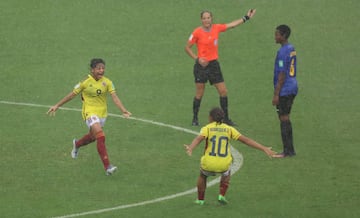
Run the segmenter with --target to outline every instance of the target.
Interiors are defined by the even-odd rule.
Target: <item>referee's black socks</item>
[[[193,116],[194,119],[198,119],[198,114],[201,102],[201,99],[198,99],[194,97],[193,102],[193,114],[194,118]]]
[[[220,105],[222,109],[223,110],[225,115],[224,119],[227,120],[229,120],[228,109],[228,98],[227,96],[221,97],[220,95]]]

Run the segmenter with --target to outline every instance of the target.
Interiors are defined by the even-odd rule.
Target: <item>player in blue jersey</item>
[[[297,74],[296,63],[297,65],[296,52],[293,45],[288,42],[289,37],[291,32],[290,28],[286,25],[281,25],[276,28],[275,35],[275,39],[276,43],[280,44],[281,46],[277,53],[274,70],[274,93],[272,103],[276,107],[280,122],[282,142],[283,142],[283,152],[279,154],[274,155],[273,157],[281,158],[294,156],[296,154],[294,149],[293,140],[292,125],[290,119],[290,112],[295,98],[298,92],[298,86],[296,76]]]

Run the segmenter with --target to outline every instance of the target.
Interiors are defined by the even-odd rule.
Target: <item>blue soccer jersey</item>
[[[298,87],[296,77],[297,71],[296,66],[297,62],[296,57],[296,52],[292,44],[285,44],[278,50],[275,62],[274,73],[274,88],[276,87],[278,80],[279,73],[284,72],[285,74],[285,80],[283,85],[280,91],[280,96],[295,95],[297,95],[298,89]]]

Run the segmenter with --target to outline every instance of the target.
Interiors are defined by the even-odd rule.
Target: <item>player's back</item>
[[[202,168],[209,171],[218,172],[222,172],[227,170],[230,165],[232,161],[232,157],[230,147],[230,143],[229,143],[231,139],[237,139],[241,134],[234,128],[224,123],[219,123],[213,122],[203,127],[201,131],[201,135],[205,136],[206,140],[206,145],[203,157],[202,158]]]

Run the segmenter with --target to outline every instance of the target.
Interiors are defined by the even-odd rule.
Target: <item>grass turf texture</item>
[[[359,40],[358,1],[311,0],[287,1],[179,1],[33,1],[0,1],[1,47],[0,54],[2,63],[0,100],[48,105],[52,105],[70,91],[75,84],[87,74],[89,60],[94,57],[103,57],[107,63],[106,75],[114,81],[121,99],[134,116],[166,123],[198,131],[197,127],[191,127],[191,105],[194,92],[192,69],[192,62],[183,49],[190,32],[200,24],[199,16],[201,9],[213,10],[216,22],[225,23],[240,17],[250,8],[257,8],[257,13],[253,20],[220,36],[220,60],[229,92],[230,114],[241,132],[279,151],[281,147],[278,119],[271,104],[273,63],[278,45],[274,45],[274,28],[281,23],[289,24],[293,31],[290,40],[297,49],[300,92],[295,101],[292,115],[295,143],[298,154],[294,159],[269,160],[261,153],[238,143],[233,143],[245,156],[244,166],[232,178],[227,197],[231,204],[219,206],[216,201],[218,186],[209,187],[206,194],[206,204],[202,207],[193,204],[196,193],[158,203],[113,211],[87,217],[206,217],[210,216],[243,217],[359,217],[359,123],[359,79],[357,62],[360,58],[358,48]],[[106,208],[149,200],[187,190],[195,187],[201,148],[197,149],[191,158],[185,155],[182,144],[190,142],[194,135],[136,121],[109,117],[105,129],[110,159],[120,170],[110,178],[105,176],[94,144],[82,149],[77,160],[70,159],[71,138],[82,136],[86,131],[79,112],[58,111],[56,118],[45,117],[46,108],[0,104],[0,117],[3,124],[0,131],[1,145],[0,213],[2,217],[50,217]],[[217,92],[208,85],[199,115],[201,124],[206,124],[208,110],[218,104]],[[65,106],[79,109],[81,104],[78,98]],[[110,112],[119,113],[110,101]]]

